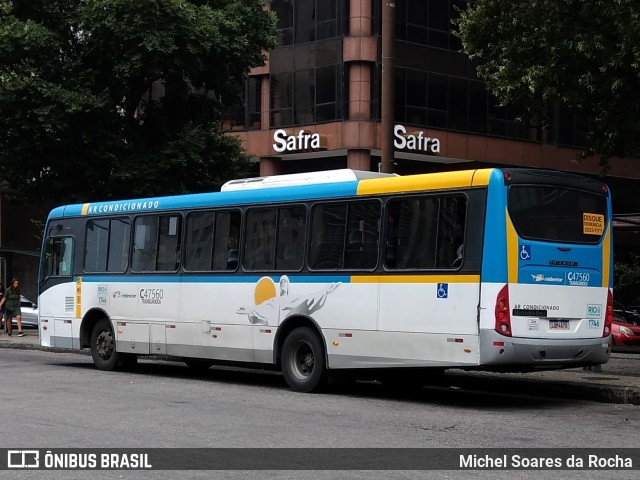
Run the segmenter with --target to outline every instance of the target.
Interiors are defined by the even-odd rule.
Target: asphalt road
[[[1,425],[0,448],[86,448],[235,447],[258,449],[277,447],[309,449],[318,448],[497,448],[496,452],[509,447],[556,448],[640,448],[640,407],[504,394],[476,393],[454,388],[427,388],[416,394],[394,394],[375,383],[361,383],[316,395],[290,392],[279,374],[215,367],[203,373],[193,373],[180,363],[141,361],[136,372],[103,372],[95,370],[89,356],[66,353],[0,348],[0,401],[5,410]],[[353,478],[633,478],[637,478],[637,471],[585,471],[576,472],[468,471],[388,471],[384,472],[276,471],[244,472],[231,471],[149,472],[40,472],[0,472],[0,478]]]

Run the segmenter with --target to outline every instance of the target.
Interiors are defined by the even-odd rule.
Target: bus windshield
[[[529,185],[513,185],[509,188],[508,197],[508,211],[518,234],[524,239],[563,243],[598,244],[603,234],[607,215],[607,196],[593,192],[557,186]]]

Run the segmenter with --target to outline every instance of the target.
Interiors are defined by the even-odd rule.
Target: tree
[[[614,265],[614,298],[624,305],[631,305],[637,300],[640,293],[640,256],[631,252],[630,258],[625,261],[616,261]]]
[[[636,156],[640,150],[640,3],[636,0],[534,0],[524,1],[502,0],[476,0],[462,13],[458,21],[458,34],[468,55],[479,62],[478,73],[493,94],[502,102],[520,106],[529,114],[543,120],[548,107],[558,101],[566,104],[587,132],[587,145],[580,157],[600,155],[604,165],[611,156],[621,157]]]
[[[264,8],[265,0],[13,0],[0,4],[0,177],[17,196],[32,200],[49,199],[62,202],[197,192],[215,189],[229,178],[246,174],[247,159],[238,141],[220,133],[222,108],[235,101],[249,68],[264,64],[263,52],[274,47],[277,33],[275,15]]]

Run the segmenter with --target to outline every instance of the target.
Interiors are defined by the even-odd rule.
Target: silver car
[[[39,320],[38,309],[37,305],[30,300],[25,297],[21,295],[21,312],[22,324],[24,328],[39,328]],[[16,331],[17,325],[17,321],[14,317],[12,320],[13,330]]]

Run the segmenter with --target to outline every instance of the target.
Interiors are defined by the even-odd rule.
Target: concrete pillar
[[[355,170],[370,171],[371,169],[371,155],[370,150],[366,149],[350,149],[347,153],[347,168]]]
[[[276,175],[280,174],[281,170],[281,159],[277,157],[260,157],[260,176],[267,176]]]
[[[371,36],[372,13],[372,9],[371,11],[372,4],[371,0],[350,0],[349,21],[349,36]]]
[[[349,120],[370,120],[371,116],[371,100],[370,96],[371,88],[371,69],[370,64],[363,62],[353,62],[348,65],[349,73],[349,88],[348,93],[349,97],[348,101],[349,105]]]
[[[261,130],[270,130],[270,88],[269,75],[261,76]]]
[[[371,119],[371,79],[372,66],[377,56],[377,41],[372,35],[372,0],[351,0],[349,4],[349,36],[345,39],[344,58],[348,71],[348,120],[367,121]],[[350,149],[347,153],[347,166],[352,169],[370,171],[371,152],[367,149]]]

